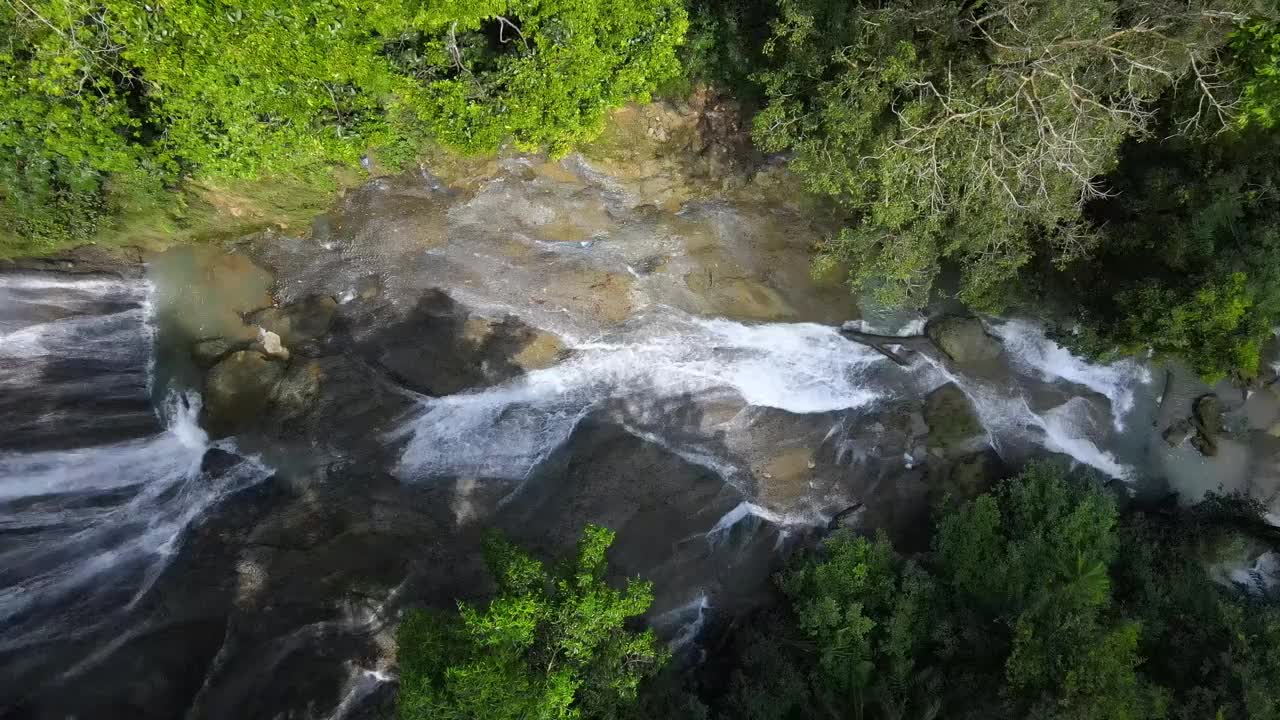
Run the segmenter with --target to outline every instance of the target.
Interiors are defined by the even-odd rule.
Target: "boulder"
[[[1206,394],[1197,399],[1194,406],[1194,417],[1199,430],[1211,439],[1215,438],[1222,428],[1222,411],[1221,404],[1217,396],[1213,394]]]
[[[319,362],[312,361],[305,363],[296,363],[290,366],[274,387],[270,398],[272,418],[276,420],[290,420],[304,416],[310,410],[318,395],[324,375]]]
[[[988,334],[981,320],[975,317],[943,316],[930,321],[926,327],[926,334],[944,353],[957,363],[965,364],[995,360],[1000,355],[1002,348],[998,340]]]
[[[1197,399],[1194,405],[1194,422],[1197,432],[1191,441],[1193,446],[1203,455],[1211,457],[1216,455],[1218,451],[1218,440],[1222,427],[1222,411],[1221,404],[1217,396],[1213,394],[1206,394]]]
[[[276,387],[285,374],[285,366],[254,350],[240,350],[229,355],[211,368],[204,380],[204,405],[202,416],[204,426],[213,436],[223,436],[234,433],[238,429],[258,421],[266,411]]]
[[[219,448],[211,448],[204,453],[201,462],[201,472],[206,475],[218,476],[242,462],[242,458],[235,454]]]
[[[975,498],[987,490],[1004,475],[1006,469],[1002,460],[993,449],[987,448],[981,451],[960,458],[951,467],[940,487],[936,486],[931,488],[931,493],[939,497],[949,495],[956,500],[966,500]]]
[[[244,341],[225,337],[215,337],[197,341],[192,345],[190,353],[193,360],[200,369],[207,370],[211,368],[233,352],[244,349],[247,345]]]
[[[332,322],[337,306],[336,300],[329,296],[312,296],[281,307],[267,308],[250,313],[246,318],[247,322],[257,325],[264,330],[276,334],[284,345],[289,346],[319,338],[327,333]]]
[[[960,448],[968,448],[977,440],[985,438],[985,431],[970,400],[955,383],[949,383],[932,391],[926,398],[924,409],[924,419],[929,429],[929,446],[944,451]]]
[[[1173,423],[1163,431],[1162,437],[1166,443],[1173,447],[1181,446],[1191,436],[1194,431],[1194,427],[1190,420],[1186,419],[1182,419]]]
[[[1203,455],[1207,457],[1212,457],[1218,455],[1218,444],[1216,439],[1198,431],[1191,439],[1192,446]]]
[[[530,326],[512,315],[495,319],[474,315],[442,291],[428,290],[408,312],[390,303],[352,303],[343,309],[344,328],[348,330],[357,351],[373,366],[382,368],[397,382],[423,394],[443,396],[507,381],[530,370],[545,367],[560,360],[565,351],[563,343],[556,337]]]
[[[255,349],[258,349],[270,357],[276,358],[285,361],[289,359],[290,355],[289,350],[283,346],[280,336],[274,332],[259,328],[259,338]]]

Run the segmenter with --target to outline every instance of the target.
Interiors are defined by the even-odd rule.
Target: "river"
[[[833,521],[886,530],[908,546],[927,536],[928,504],[941,490],[964,490],[957,467],[997,475],[1034,457],[1054,455],[1102,474],[1124,495],[1150,490],[1151,478],[1179,477],[1186,493],[1205,474],[1249,487],[1269,452],[1256,427],[1238,456],[1208,459],[1159,439],[1169,391],[1186,403],[1206,389],[1181,374],[1177,389],[1166,387],[1164,371],[1133,360],[1102,366],[1072,356],[1029,319],[975,319],[986,355],[974,362],[928,352],[904,352],[901,364],[840,332],[844,325],[883,334],[920,335],[927,316],[860,309],[841,286],[808,278],[808,250],[830,228],[777,190],[705,192],[628,175],[576,155],[559,162],[513,155],[461,180],[420,172],[375,180],[350,192],[304,234],[269,232],[225,244],[179,248],[149,257],[143,274],[0,273],[0,648],[0,715],[31,717],[382,717],[388,712],[395,669],[391,633],[400,606],[482,597],[488,586],[475,551],[482,531],[495,526],[537,552],[563,552],[588,521],[617,529],[616,575],[652,578],[658,596],[649,620],[677,648],[695,648],[706,621],[758,603],[778,562]],[[1230,413],[1268,415],[1243,397],[1226,402]]]

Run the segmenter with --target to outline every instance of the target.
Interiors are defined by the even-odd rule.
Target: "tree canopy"
[[[425,138],[468,152],[492,151],[508,138],[525,148],[544,147],[559,153],[599,131],[607,109],[647,93],[680,70],[675,52],[688,24],[680,0],[599,0],[451,2],[324,0],[299,4],[282,0],[160,0],[146,4],[125,0],[25,0],[0,4],[0,212],[12,236],[1,247],[6,254],[38,251],[91,239],[100,224],[132,206],[167,201],[164,191],[187,177],[243,177],[315,171],[332,163],[351,164],[372,150],[389,162],[406,159]]]
[[[838,198],[853,212],[853,223],[824,247],[819,268],[847,267],[852,285],[892,304],[924,305],[945,260],[962,268],[961,298],[978,309],[997,310],[1007,301],[1006,284],[1042,249],[1062,262],[1087,254],[1098,239],[1081,215],[1086,203],[1107,193],[1101,177],[1113,167],[1122,140],[1151,132],[1156,115],[1155,102],[1174,89],[1194,97],[1176,128],[1182,132],[1234,122],[1240,104],[1226,49],[1240,23],[1266,9],[1250,0],[1091,0],[1081,3],[1005,0],[977,3],[925,0],[878,3],[779,0],[780,15],[765,49],[773,64],[760,74],[768,102],[755,121],[755,137],[765,150],[794,152],[792,166],[815,191]]]
[[[778,578],[787,602],[783,611],[758,615],[719,643],[729,657],[711,660],[733,666],[725,687],[693,684],[707,704],[671,718],[748,718],[752,720],[929,718],[1108,720],[1277,717],[1277,661],[1280,657],[1280,610],[1250,587],[1224,587],[1209,570],[1236,555],[1244,537],[1233,523],[1258,511],[1241,514],[1237,502],[1216,501],[1194,511],[1121,514],[1108,491],[1091,479],[1073,477],[1057,464],[1038,464],[983,495],[938,517],[931,552],[904,558],[883,536],[873,539],[838,530],[815,551],[800,556]]]
[[[651,630],[635,632],[628,629],[629,621],[645,612],[653,600],[649,583],[631,580],[622,591],[609,586],[604,579],[607,568],[606,553],[615,536],[607,529],[588,525],[579,544],[576,560],[549,574],[541,563],[496,536],[486,541],[486,560],[497,584],[497,594],[482,608],[460,604],[456,616],[421,610],[411,611],[399,627],[398,642],[401,672],[399,706],[403,720],[569,720],[614,717],[620,708],[634,700],[641,680],[654,674],[666,658]]]
[[[1125,150],[1119,168],[1109,179],[1117,193],[1090,208],[1104,240],[1093,257],[1067,268],[1068,285],[1063,291],[1078,329],[1062,334],[1070,345],[1102,357],[1141,352],[1150,346],[1163,359],[1180,357],[1210,381],[1230,374],[1247,381],[1258,373],[1262,349],[1280,318],[1280,141],[1273,132],[1254,127],[1240,133],[1208,139],[1175,138],[1156,143],[1134,144]]]

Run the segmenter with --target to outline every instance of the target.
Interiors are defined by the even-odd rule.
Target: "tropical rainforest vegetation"
[[[435,145],[469,153],[493,152],[503,142],[562,154],[597,135],[610,108],[660,91],[677,96],[695,81],[710,83],[744,101],[761,151],[783,153],[810,190],[838,202],[847,224],[816,253],[815,273],[844,274],[855,291],[884,303],[921,306],[940,292],[956,295],[978,311],[1000,312],[1029,298],[1060,311],[1063,338],[1099,357],[1148,350],[1185,358],[1206,377],[1256,375],[1260,347],[1280,320],[1273,230],[1276,105],[1280,100],[1280,8],[1261,0],[1090,0],[1078,4],[1029,0],[836,2],[831,0],[485,0],[480,2],[219,0],[5,0],[0,5],[0,256],[45,253],[137,227],[138,218],[162,217],[170,229],[192,223],[186,187],[258,179],[332,189],[334,168],[374,164],[391,169]],[[948,268],[958,280],[938,284]]]
[[[488,154],[504,144],[562,154],[595,137],[613,106],[707,83],[743,101],[758,149],[780,156],[811,192],[833,200],[846,227],[816,250],[815,274],[843,276],[855,292],[882,303],[920,307],[945,293],[987,313],[1022,304],[1044,311],[1074,348],[1101,357],[1148,352],[1183,359],[1206,378],[1256,376],[1262,347],[1280,318],[1280,6],[1258,0],[580,0],[0,0],[0,257],[44,253],[87,242],[145,216],[183,224],[190,186],[215,181],[272,179],[328,188],[335,168],[406,163],[431,146]],[[1218,583],[1206,568],[1245,537],[1233,528],[1251,515],[1225,501],[1188,513],[1122,513],[1108,490],[1050,466],[1034,466],[1019,477],[938,517],[930,552],[904,556],[886,541],[837,532],[778,575],[779,604],[726,632],[721,655],[693,674],[660,674],[666,654],[640,621],[653,596],[643,581],[618,589],[605,581],[611,532],[589,527],[573,560],[553,570],[497,538],[486,549],[497,589],[492,600],[449,613],[414,611],[400,627],[401,713],[406,718],[1212,718],[1280,718],[1280,615],[1252,589]]]
[[[484,555],[497,584],[497,595],[483,609],[461,604],[456,616],[422,610],[412,611],[398,629],[401,676],[399,707],[402,717],[438,720],[505,720],[615,717],[636,698],[640,681],[653,675],[667,658],[651,631],[631,631],[627,624],[647,610],[652,600],[651,586],[641,581],[630,582],[620,591],[605,583],[606,553],[615,536],[607,529],[589,525],[580,541],[576,558],[549,574],[543,564],[496,536],[487,539]]]
[[[401,716],[407,720],[434,718],[662,718],[666,720],[741,719],[745,720],[937,718],[1090,718],[1105,719],[1280,718],[1280,606],[1267,602],[1260,577],[1233,583],[1213,576],[1215,563],[1236,561],[1248,544],[1246,528],[1259,517],[1246,502],[1219,498],[1190,511],[1122,512],[1108,490],[1089,477],[1073,477],[1061,466],[1040,463],[969,502],[948,506],[938,514],[930,551],[903,556],[882,536],[872,539],[837,530],[814,550],[801,553],[777,577],[781,603],[720,631],[719,652],[697,669],[657,674],[665,656],[649,633],[628,630],[627,620],[643,613],[652,599],[647,586],[635,580],[619,591],[604,582],[605,552],[613,535],[601,528],[587,528],[576,564],[549,576],[540,564],[499,541],[489,547],[499,592],[484,610],[462,604],[455,615],[414,614],[401,626]]]
[[[656,84],[679,73],[676,49],[688,25],[680,0],[447,0],[442,2],[325,0],[311,2],[196,0],[4,0],[0,14],[0,255],[31,254],[92,240],[105,226],[145,209],[179,212],[177,186],[191,180],[301,175],[323,183],[326,169],[373,155],[390,166],[412,157],[427,140],[468,152],[492,151],[507,138],[524,147],[563,151],[600,130],[607,108],[644,97]]]

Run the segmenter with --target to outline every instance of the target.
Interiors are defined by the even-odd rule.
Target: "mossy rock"
[[[929,443],[932,448],[947,450],[970,447],[978,440],[985,438],[986,433],[978,417],[971,401],[955,383],[949,383],[936,389],[927,396],[924,408],[924,419],[929,428]]]
[[[256,424],[265,414],[277,386],[285,374],[285,365],[253,350],[241,350],[231,354],[214,366],[205,377],[204,392],[203,424],[208,432],[215,437],[229,435],[244,427]]]
[[[988,334],[981,320],[975,317],[943,316],[930,321],[926,329],[926,333],[942,351],[957,363],[963,364],[992,361],[999,357],[1002,351],[1002,347],[998,340]]]

